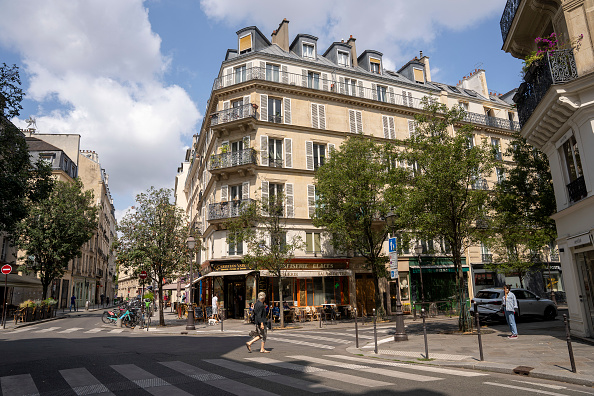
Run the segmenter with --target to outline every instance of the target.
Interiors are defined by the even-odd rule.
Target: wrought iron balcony
[[[268,117],[268,121],[274,123],[283,123],[282,116],[278,115],[269,115]]]
[[[581,176],[567,185],[569,196],[571,202],[576,202],[587,196],[587,191],[585,183],[584,176]]]
[[[522,0],[508,0],[506,4],[505,8],[500,21],[500,25],[503,42],[505,42],[517,11],[519,5]]]
[[[210,204],[208,208],[208,220],[226,219],[240,216],[242,212],[242,208],[248,205],[252,200],[250,198],[245,200],[237,200],[225,202]]]
[[[520,126],[518,122],[507,119],[500,118],[488,116],[484,114],[475,113],[467,112],[463,120],[470,123],[484,125],[488,126],[493,127],[518,131],[520,130]]]
[[[486,180],[487,179],[481,178],[477,178],[479,179],[475,179],[471,185],[472,189],[475,190],[489,190],[488,184]]]
[[[269,167],[282,168],[283,166],[283,160],[281,159],[277,159],[269,158]]]
[[[250,117],[256,118],[256,111],[257,105],[249,103],[240,106],[227,109],[211,114],[211,126],[213,126],[233,121]]]
[[[481,258],[483,263],[491,263],[492,261],[492,254],[483,254],[485,253],[481,254]]]
[[[575,79],[578,77],[575,59],[571,49],[562,50],[547,52],[542,59],[533,63],[525,74],[524,81],[520,86],[513,99],[517,106],[520,125],[523,127],[547,92],[551,85],[566,83]]]
[[[245,165],[256,164],[257,162],[257,155],[255,149],[251,148],[246,149],[233,152],[229,152],[221,154],[211,156],[209,167],[210,171],[221,169]]]
[[[495,151],[494,154],[494,158],[497,160],[501,161],[502,159],[502,152],[498,151]]]

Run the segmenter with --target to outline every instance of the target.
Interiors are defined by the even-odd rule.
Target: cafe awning
[[[228,276],[241,275],[245,275],[256,271],[252,270],[231,270],[227,271],[213,271],[199,278],[200,279],[207,277]]]

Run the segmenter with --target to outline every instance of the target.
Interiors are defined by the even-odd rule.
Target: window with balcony
[[[277,167],[281,168],[283,163],[282,159],[283,157],[283,139],[268,139],[268,143],[269,165],[271,167]],[[274,186],[271,183],[270,186]]]
[[[280,98],[268,97],[268,121],[276,123],[282,123],[282,101]]]
[[[280,81],[279,76],[280,70],[280,66],[278,65],[266,63],[266,80],[269,81],[278,82]]]
[[[246,65],[243,65],[239,66],[234,69],[235,75],[235,84],[239,83],[244,82],[247,80],[247,72]]]
[[[321,233],[319,232],[306,232],[306,253],[312,253],[316,254],[321,253]]]
[[[345,80],[345,93],[348,95],[355,96],[357,95],[356,90],[357,86],[357,82],[355,79],[347,78]]]
[[[315,59],[315,45],[313,44],[307,43],[303,43],[303,57]]]
[[[382,102],[386,102],[387,98],[386,94],[387,88],[387,87],[379,85],[377,85],[376,90],[377,96],[377,100]]]
[[[338,51],[338,65],[346,67],[349,66],[349,53],[341,51]]]
[[[320,74],[315,72],[308,72],[307,75],[307,87],[310,88],[315,89],[319,89],[319,86]]]
[[[313,145],[313,149],[314,169],[316,170],[323,165],[325,160],[326,146],[322,144],[318,144],[314,143]]]
[[[572,202],[576,202],[587,196],[587,192],[584,179],[579,148],[574,135],[571,135],[563,144],[561,148],[563,156],[565,160],[565,168],[566,176],[569,181],[567,187],[570,199]]]
[[[492,262],[492,254],[491,254],[489,249],[488,246],[481,242],[481,261],[484,263],[488,263]]]

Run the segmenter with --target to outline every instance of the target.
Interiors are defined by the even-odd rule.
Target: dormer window
[[[373,58],[369,58],[370,66],[370,70],[373,74],[374,73],[380,74],[380,68],[381,62],[379,59]]]
[[[252,35],[251,33],[239,38],[239,53],[242,54],[246,53],[251,52],[252,48]]]
[[[422,69],[414,68],[413,69],[413,73],[415,81],[415,82],[419,83],[424,84],[425,80],[424,77],[424,73]]]
[[[307,43],[303,43],[303,56],[304,58],[308,58],[315,59],[315,45],[313,44]]]
[[[347,52],[339,51],[338,52],[338,65],[346,67],[349,66],[349,55]]]

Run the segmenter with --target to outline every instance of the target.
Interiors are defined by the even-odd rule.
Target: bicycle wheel
[[[105,311],[102,316],[102,319],[103,323],[108,324],[113,322],[113,320],[109,313],[110,312]]]

